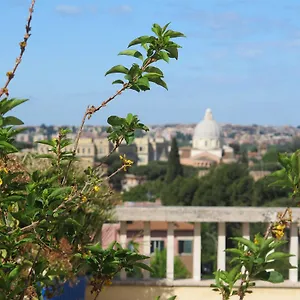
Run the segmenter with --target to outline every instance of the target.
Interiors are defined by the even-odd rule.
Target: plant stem
[[[20,44],[20,53],[16,60],[13,70],[7,73],[7,79],[4,85],[0,90],[0,99],[5,93],[8,97],[9,94],[8,87],[11,81],[14,77],[17,70],[22,60],[23,55],[25,51],[29,37],[31,36],[31,25],[32,17],[34,10],[36,0],[32,0],[29,10],[29,14],[25,28],[25,32],[23,40]]]

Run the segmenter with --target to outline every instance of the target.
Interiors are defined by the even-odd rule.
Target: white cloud
[[[62,14],[66,14],[71,15],[78,14],[82,13],[83,9],[82,7],[78,6],[69,5],[65,5],[61,4],[63,5],[58,5],[55,7],[55,11]]]
[[[131,6],[127,5],[121,5],[119,6],[113,7],[111,10],[112,13],[123,14],[131,13],[133,10]]]

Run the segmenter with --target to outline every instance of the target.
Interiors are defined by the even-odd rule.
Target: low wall
[[[177,295],[177,300],[221,300],[221,296],[207,287],[172,287],[142,286],[112,286],[105,289],[99,296],[99,300],[155,300],[156,296],[161,296],[161,300],[166,300],[169,296]],[[268,299],[275,300],[295,300],[300,298],[300,290],[291,288],[255,288],[253,294],[247,294],[246,299],[251,300],[264,300]],[[94,296],[90,294],[89,288],[86,293],[85,300],[94,300]],[[233,299],[237,299],[237,297],[233,297]]]

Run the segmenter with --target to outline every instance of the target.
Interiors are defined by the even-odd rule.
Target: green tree
[[[160,251],[156,249],[154,256],[151,258],[150,265],[153,271],[151,274],[151,277],[156,278],[166,278],[166,264],[167,256],[166,249],[164,249]],[[185,266],[178,256],[177,255],[174,259],[174,278],[177,279],[182,279],[189,278],[190,274]]]
[[[168,160],[168,165],[166,177],[165,179],[167,183],[171,183],[172,182],[179,176],[183,176],[183,169],[181,164],[180,163],[180,158],[177,143],[176,137],[172,139],[171,149]]]
[[[164,182],[160,180],[156,180],[154,181],[150,181],[143,184],[137,186],[123,193],[122,196],[123,201],[138,202],[154,201],[159,198],[160,198],[160,193],[162,189],[164,186]]]

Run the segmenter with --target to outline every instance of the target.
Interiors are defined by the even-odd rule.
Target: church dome
[[[194,131],[193,140],[193,146],[194,148],[203,149],[213,149],[220,148],[221,146],[221,142],[222,132],[221,127],[213,118],[212,112],[211,109],[207,109],[205,113],[204,119],[197,125]]]
[[[221,136],[221,128],[219,124],[213,119],[213,117],[211,109],[207,109],[204,118],[196,127],[194,133],[194,138],[208,138],[219,139]]]

